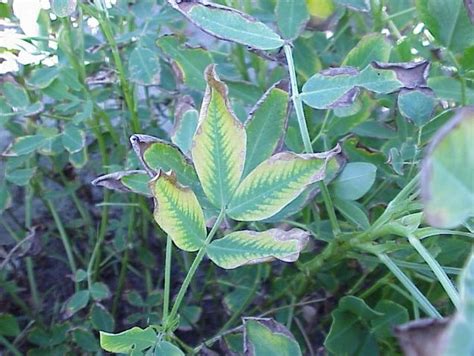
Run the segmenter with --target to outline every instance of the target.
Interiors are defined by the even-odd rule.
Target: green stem
[[[166,244],[165,269],[164,286],[163,316],[163,321],[167,320],[169,311],[170,289],[171,271],[172,249],[172,239],[168,234]]]
[[[0,344],[2,344],[6,347],[4,348],[7,349],[13,354],[16,356],[21,356],[22,354],[17,348],[4,337],[0,335]]]
[[[66,254],[70,267],[73,276],[75,276],[77,270],[70,242],[61,220],[51,200],[46,199],[46,203],[52,215],[61,238]],[[79,290],[79,286],[77,282],[75,282],[75,288],[77,292]]]
[[[27,276],[30,289],[34,306],[38,308],[40,304],[40,300],[34,272],[34,268],[33,261],[31,257],[27,257],[26,260]],[[25,188],[25,227],[30,231],[32,224],[32,205],[33,191],[30,185]],[[28,162],[26,167],[30,167],[30,162]]]
[[[299,93],[291,46],[288,44],[284,44],[284,51],[286,56],[290,78],[292,94],[292,99],[295,109],[301,135],[306,153],[313,153],[313,150],[305,118],[302,102]],[[326,209],[327,210],[334,234],[336,237],[341,231],[337,220],[333,204],[325,183],[321,180],[319,182],[319,186],[322,193]]]
[[[134,97],[127,80],[125,76],[125,72],[123,64],[121,59],[119,50],[116,42],[110,25],[110,21],[108,17],[105,13],[101,11],[98,19],[103,33],[111,49],[113,58],[115,65],[119,78],[120,84],[125,100],[125,102],[130,113],[131,121],[131,126],[133,133],[140,133],[140,125],[137,113]]]
[[[461,301],[458,293],[456,289],[444,270],[436,260],[423,245],[418,238],[410,234],[408,235],[408,239],[410,243],[417,251],[429,266],[443,287],[450,298],[456,309],[459,309]]]
[[[172,322],[175,318],[180,307],[183,299],[191,281],[206,252],[206,248],[211,241],[217,231],[225,216],[225,211],[226,210],[222,209],[205,241],[203,245],[199,250],[179,290],[175,301],[172,309],[165,323],[165,327],[170,320]]]
[[[379,254],[377,255],[380,260],[395,276],[410,293],[420,305],[420,306],[430,317],[437,318],[441,319],[443,317],[440,314],[424,295],[420,291],[413,283],[389,257],[385,254]]]

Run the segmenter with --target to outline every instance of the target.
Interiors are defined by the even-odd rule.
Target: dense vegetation
[[[379,355],[474,355],[474,149],[474,29],[473,0],[232,0],[204,3],[199,1],[155,0],[69,0],[29,1],[11,0],[0,3],[1,39],[0,164],[0,355],[63,355],[117,353],[137,355]]]

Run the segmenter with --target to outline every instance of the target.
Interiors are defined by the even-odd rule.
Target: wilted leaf
[[[288,356],[300,356],[302,355],[300,347],[289,330],[285,327],[274,320],[269,318],[244,318],[244,355],[249,356],[271,355]]]
[[[448,319],[421,319],[401,325],[395,328],[395,334],[406,356],[443,356],[442,349],[444,343],[443,336],[449,321]]]
[[[145,171],[137,170],[131,170],[129,171],[121,171],[108,174],[99,177],[92,181],[92,185],[101,186],[110,189],[122,192],[132,192],[142,194],[147,196],[151,196],[150,189],[149,191],[148,184],[150,178]]]
[[[245,176],[264,160],[269,158],[275,151],[284,133],[285,128],[288,116],[288,104],[289,96],[287,88],[283,89],[278,83],[269,89],[257,103],[251,112],[245,124],[247,135],[247,148],[244,171],[243,175]]]
[[[167,0],[171,5],[180,12],[192,22],[204,31],[218,38],[242,44],[258,49],[265,50],[276,49],[282,46],[284,42],[282,38],[267,26],[250,16],[232,8],[212,3],[205,3],[198,0],[190,2],[181,2],[174,0]]]
[[[146,135],[133,135],[130,139],[133,148],[138,157],[151,177],[155,176],[159,170],[168,171],[172,170],[176,175],[179,183],[196,189],[199,184],[197,176],[193,166],[189,159],[182,153],[178,147],[170,143],[154,137]]]
[[[281,210],[298,196],[309,185],[325,178],[327,162],[335,157],[340,151],[340,147],[338,146],[331,151],[314,154],[303,154],[299,155],[291,152],[284,152],[276,154],[256,167],[240,184],[234,194],[227,210],[228,215],[236,220],[245,221],[255,221],[269,218]]]
[[[474,181],[473,177],[474,167],[474,151],[472,147],[472,135],[474,131],[474,108],[468,107],[459,110],[455,117],[439,130],[433,139],[423,163],[421,172],[422,176],[421,183],[422,195],[426,220],[433,226],[443,228],[450,228],[458,226],[468,218],[474,215]]]
[[[128,354],[130,353],[134,356],[142,355],[144,350],[152,347],[156,341],[156,333],[152,327],[147,327],[145,330],[138,327],[134,327],[118,334],[113,334],[100,331],[100,345],[104,350],[115,353],[123,353]]]
[[[193,191],[186,187],[181,186],[177,181],[173,173],[168,174],[160,171],[154,179],[149,183],[155,200],[155,205],[154,216],[156,221],[160,226],[172,239],[175,244],[181,249],[188,251],[196,251],[202,246],[206,236],[206,228],[203,211]]]
[[[207,254],[212,261],[219,266],[226,269],[232,269],[244,265],[271,261],[276,259],[287,262],[293,262],[297,260],[301,251],[307,243],[309,234],[303,230],[297,229],[286,231],[279,229],[272,229],[264,232],[247,231],[249,230],[233,232],[220,239],[213,241],[207,248]]]
[[[402,84],[403,88],[410,89],[421,88],[425,88],[427,84],[427,80],[430,68],[430,63],[426,60],[417,62],[395,63],[385,63],[374,61],[373,66],[378,69],[389,70],[395,72],[397,78]]]
[[[309,19],[309,14],[307,9],[306,0],[278,0],[275,10],[278,26],[284,39],[292,40],[296,38],[300,33]]]
[[[193,141],[192,156],[198,176],[204,191],[212,204],[219,208],[226,206],[238,185],[243,171],[246,152],[246,132],[241,122],[236,118],[231,109],[227,94],[227,87],[217,76],[214,65],[210,65],[206,70],[205,75],[208,84],[201,108],[199,123]]]

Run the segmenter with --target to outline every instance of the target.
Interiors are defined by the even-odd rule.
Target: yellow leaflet
[[[155,200],[154,218],[159,225],[171,238],[176,245],[181,249],[187,251],[196,251],[202,246],[206,236],[206,230],[204,216],[203,212],[193,191],[187,187],[181,186],[176,180],[176,176],[172,173],[168,174],[160,171],[156,177],[150,183],[150,187]]]
[[[220,81],[215,71],[215,65],[209,65],[205,72],[207,86],[200,113],[199,123],[193,140],[192,155],[195,167],[205,194],[214,205],[219,208],[225,207],[239,183],[243,170],[246,152],[246,133],[243,125],[234,115],[228,102],[226,85]]]

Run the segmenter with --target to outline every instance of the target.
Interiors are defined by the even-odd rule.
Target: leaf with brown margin
[[[201,108],[198,127],[194,136],[192,151],[192,158],[203,189],[210,202],[220,209],[226,206],[232,196],[240,181],[244,166],[246,151],[246,133],[243,124],[237,119],[230,106],[227,87],[218,77],[214,65],[210,65],[205,72],[205,76],[208,83]]]
[[[372,64],[375,68],[394,71],[398,80],[402,83],[403,87],[409,89],[422,88],[427,87],[427,80],[430,68],[430,63],[426,60],[418,62],[396,63],[384,63],[376,61],[372,62]]]
[[[172,7],[180,12],[189,20],[205,32],[220,39],[238,43],[258,49],[263,50],[268,50],[280,48],[284,44],[284,40],[280,36],[267,26],[249,15],[232,8],[212,3],[207,3],[197,0],[186,1],[168,0]]]
[[[150,178],[145,171],[139,170],[130,170],[128,171],[121,171],[108,174],[101,176],[97,178],[91,182],[94,186],[101,186],[113,190],[121,192],[132,192],[140,194],[147,196],[152,196],[148,188],[148,182]]]
[[[275,229],[259,232],[246,230],[233,232],[220,239],[215,240],[207,246],[207,253],[210,259],[218,266],[225,269],[233,269],[245,265],[254,264],[276,260],[287,262],[293,262],[297,260],[300,253],[306,245],[308,241],[309,235],[306,231],[296,228],[289,231],[285,231],[280,229]]]
[[[247,356],[273,355],[286,356],[300,356],[302,355],[300,347],[289,330],[281,324],[270,318],[254,318],[249,317],[243,318],[244,330],[244,355]]]
[[[155,203],[154,218],[161,228],[170,236],[173,241],[180,249],[191,252],[199,249],[203,244],[206,237],[206,226],[203,211],[195,195],[192,190],[178,183],[174,172],[166,173],[160,170],[157,175],[150,183],[150,188],[155,199]]]

